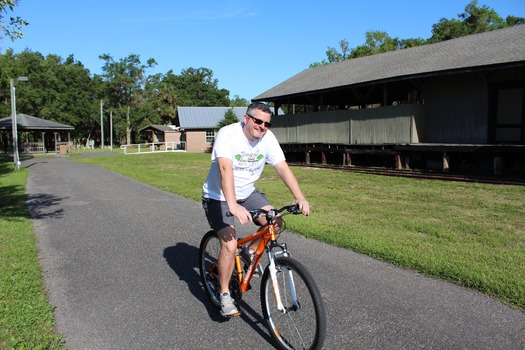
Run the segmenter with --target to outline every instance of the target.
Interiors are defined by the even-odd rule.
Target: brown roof
[[[140,132],[151,129],[153,129],[164,132],[176,132],[177,130],[175,126],[169,125],[149,125],[147,126],[142,128],[138,130]]]

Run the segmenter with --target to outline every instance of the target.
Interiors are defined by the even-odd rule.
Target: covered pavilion
[[[74,130],[74,127],[56,122],[20,113],[17,117],[18,143],[20,153],[45,153],[54,146],[54,151],[57,153],[63,150],[70,151],[71,143],[71,137],[70,132]],[[1,146],[5,152],[12,152],[12,147],[13,143],[12,136],[12,118],[9,117],[0,119]],[[45,136],[52,134],[55,135],[53,139]]]

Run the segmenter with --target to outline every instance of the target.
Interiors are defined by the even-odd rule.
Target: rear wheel
[[[275,292],[270,273],[270,267],[266,268],[261,281],[261,303],[264,317],[267,323],[270,334],[280,349],[319,349],[323,347],[326,331],[326,320],[325,311],[320,293],[312,277],[303,265],[290,257],[279,257],[275,259],[277,283],[281,300],[285,310],[279,310],[275,297]]]
[[[220,242],[216,232],[212,230],[205,234],[201,241],[199,251],[199,269],[203,286],[210,299],[214,306],[220,307],[220,289],[218,275],[217,261],[220,250]]]

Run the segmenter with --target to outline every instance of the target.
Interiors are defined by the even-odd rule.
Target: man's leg
[[[227,226],[217,232],[220,241],[221,247],[218,259],[219,282],[221,291],[220,295],[221,313],[224,316],[236,316],[240,314],[234,303],[234,301],[230,294],[229,285],[235,263],[235,256],[237,245],[235,230],[232,226]]]
[[[234,227],[228,226],[218,231],[217,233],[220,241],[221,247],[218,259],[219,282],[221,290],[221,294],[225,293],[229,293],[229,285],[234,266],[235,266],[235,255],[237,247],[236,233]]]

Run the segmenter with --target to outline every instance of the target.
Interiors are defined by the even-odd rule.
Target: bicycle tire
[[[295,259],[288,257],[277,257],[275,260],[279,290],[282,303],[287,312],[278,311],[273,289],[272,280],[270,274],[269,267],[266,268],[261,281],[261,304],[264,317],[271,336],[279,349],[321,349],[324,343],[326,332],[326,315],[320,292],[313,278],[304,266]],[[300,307],[294,306],[291,296],[291,289],[295,290]],[[293,284],[290,284],[289,272],[291,273]],[[289,287],[295,285],[294,289]]]
[[[202,238],[199,249],[199,270],[201,277],[201,281],[206,292],[212,303],[215,307],[220,308],[220,288],[218,278],[209,272],[214,264],[216,264],[220,250],[220,242],[216,232],[212,230],[206,233]]]

